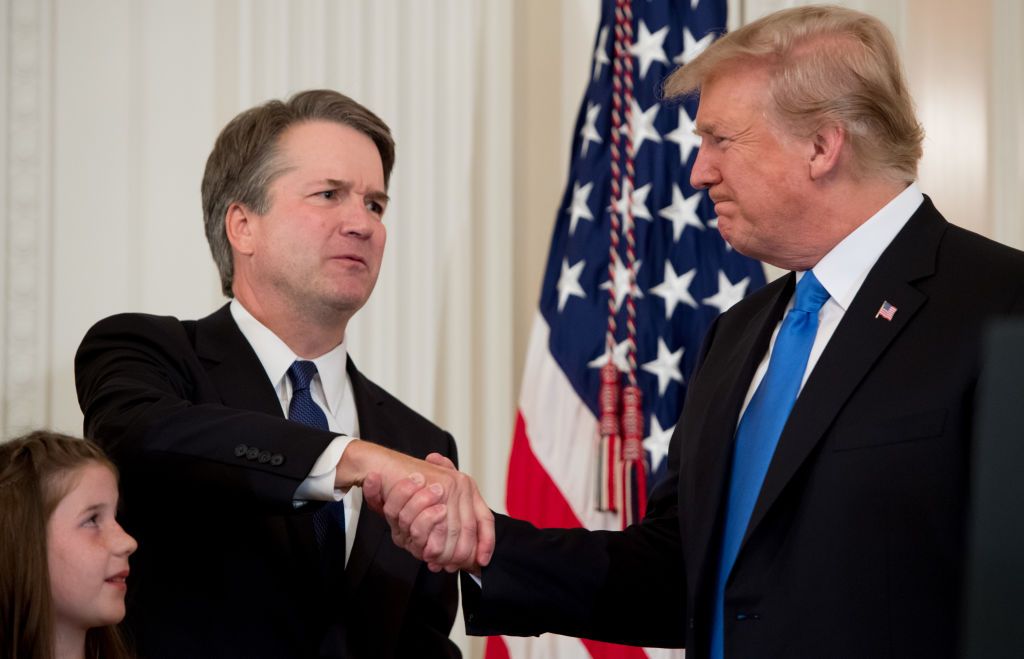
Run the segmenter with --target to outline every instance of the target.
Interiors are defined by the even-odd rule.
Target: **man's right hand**
[[[472,478],[456,470],[450,460],[438,454],[432,454],[422,461],[366,441],[354,441],[347,448],[338,465],[336,483],[338,487],[362,486],[365,503],[385,517],[392,529],[393,542],[427,563],[431,570],[453,572],[461,569],[476,573],[489,562],[494,548],[494,518]]]

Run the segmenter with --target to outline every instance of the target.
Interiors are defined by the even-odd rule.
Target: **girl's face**
[[[129,572],[128,557],[137,547],[136,541],[123,530],[116,520],[118,489],[115,477],[108,467],[97,463],[91,463],[75,469],[69,476],[75,485],[58,504],[48,522],[47,532],[49,572],[57,626],[85,629],[118,623],[125,615],[126,578]]]

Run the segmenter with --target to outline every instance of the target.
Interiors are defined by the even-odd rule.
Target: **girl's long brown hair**
[[[89,441],[47,431],[36,431],[0,445],[0,657],[15,659],[54,659],[54,615],[47,559],[47,523],[56,506],[74,485],[73,472],[88,463],[99,463],[109,468],[116,475],[117,471],[99,447]],[[131,656],[117,625],[91,629],[86,633],[86,659],[127,659]]]

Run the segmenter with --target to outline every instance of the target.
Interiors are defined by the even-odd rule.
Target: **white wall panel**
[[[991,98],[988,107],[991,128],[987,142],[990,149],[988,170],[991,174],[993,195],[992,207],[995,239],[1024,250],[1024,118],[1024,20],[1024,4],[1017,0],[993,0],[992,23],[992,53]]]
[[[142,311],[191,317],[207,312],[220,302],[219,287],[203,234],[199,187],[206,156],[219,127],[214,119],[214,6],[200,0],[135,2],[129,0],[57,1],[55,14],[54,129],[53,248],[52,412],[47,423],[70,433],[81,433],[81,419],[73,384],[73,353],[90,324],[109,314],[124,311]]]
[[[213,73],[215,21],[212,4],[201,0],[159,0],[141,4],[139,34],[145,38],[140,47],[137,96],[139,109],[137,145],[139,186],[137,196],[138,215],[128,221],[139,228],[140,307],[147,312],[193,317],[211,310],[220,301],[219,282],[205,238],[199,193],[204,164],[220,124],[214,120],[216,79]]]
[[[472,160],[477,164],[470,206],[478,249],[473,269],[473,298],[482,318],[481,330],[474,333],[472,347],[474,357],[472,398],[471,407],[479,411],[473,422],[469,441],[461,446],[462,460],[478,478],[485,498],[497,511],[504,508],[505,475],[514,419],[516,394],[513,384],[521,368],[513,353],[515,300],[513,294],[520,270],[512,249],[520,221],[513,213],[516,191],[513,185],[514,141],[512,132],[514,101],[511,83],[513,66],[512,7],[504,3],[483,15],[477,48],[479,53],[474,73],[480,106],[472,118],[474,140]],[[461,402],[448,400],[450,406]]]
[[[52,91],[50,87],[52,4],[44,1],[12,0],[3,6],[6,32],[3,81],[5,130],[0,142],[3,169],[4,229],[0,234],[3,261],[0,273],[4,314],[0,336],[3,349],[0,353],[0,391],[4,395],[0,409],[0,425],[8,437],[45,422],[50,407],[45,386],[51,376],[49,345],[51,324],[49,293],[52,279],[50,241],[52,232],[50,189],[52,185],[50,148],[52,136],[49,130]]]
[[[910,88],[917,104],[918,117],[925,129],[924,154],[919,169],[919,181],[924,192],[932,197],[937,207],[950,222],[989,236],[993,235],[989,137],[993,129],[990,124],[992,45],[991,25],[992,7],[989,0],[944,5],[944,11],[936,11],[934,0],[907,0],[904,50]]]
[[[7,234],[13,221],[12,208],[9,202],[10,175],[13,170],[12,159],[9,149],[9,134],[12,129],[8,111],[8,100],[11,96],[12,77],[9,64],[12,46],[0,47],[0,93],[4,102],[0,102],[0,180],[0,210],[3,220],[0,224],[0,254],[3,258],[0,270],[0,329],[0,355],[7,356],[7,327],[9,311],[7,289],[9,263]],[[8,392],[8,369],[4,366],[5,360],[0,363],[0,441],[10,436],[11,429],[7,423],[7,410],[11,402]],[[13,42],[13,31],[10,19],[12,0],[0,0],[0,34],[5,35],[7,45]]]

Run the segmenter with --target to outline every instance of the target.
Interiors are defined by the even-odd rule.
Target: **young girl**
[[[115,521],[118,497],[116,469],[94,443],[54,433],[38,431],[0,445],[0,656],[21,659],[120,659],[129,656],[116,625],[124,616],[128,558],[138,545]]]

